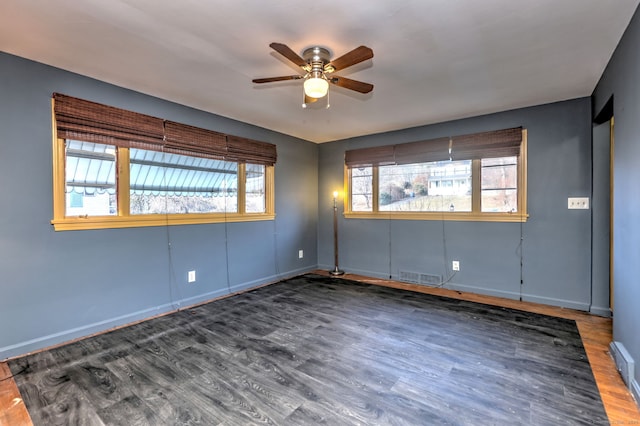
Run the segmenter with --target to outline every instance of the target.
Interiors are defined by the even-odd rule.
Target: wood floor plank
[[[0,426],[23,425],[31,425],[31,420],[25,406],[22,398],[14,381],[11,377],[12,374],[6,362],[0,362]]]
[[[570,309],[514,300],[447,289],[416,285],[389,280],[375,278],[354,274],[344,274],[345,278],[367,283],[401,289],[482,303],[575,320],[579,330],[608,418],[610,424],[637,424],[640,418],[640,409],[622,380],[609,353],[608,345],[612,340],[612,320],[583,312]],[[330,276],[328,272],[323,270],[315,270],[316,274]]]
[[[4,417],[10,405],[2,391],[11,384],[8,398],[24,398],[28,406],[41,407],[33,424],[55,424],[59,422],[86,420],[86,424],[362,424],[426,424],[454,422],[461,424],[526,424],[567,422],[566,403],[571,402],[573,423],[591,423],[600,419],[588,418],[594,405],[603,404],[610,423],[625,424],[640,417],[608,354],[612,321],[576,311],[351,275],[345,277],[364,283],[343,285],[321,270],[316,272],[325,278],[318,286],[300,279],[185,310],[57,348],[11,363],[20,380],[29,377],[20,396],[12,379],[0,382],[0,424],[31,424],[23,404],[17,404],[28,417]],[[448,308],[438,298],[426,302],[419,292],[447,297]],[[552,343],[542,354],[531,339]],[[12,372],[0,362],[0,378]],[[583,385],[595,377],[598,388]],[[567,318],[566,323],[537,315]],[[400,294],[393,287],[411,290]],[[487,313],[494,321],[482,320]],[[469,305],[465,300],[482,304]]]

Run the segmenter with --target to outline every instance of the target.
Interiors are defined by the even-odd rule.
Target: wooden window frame
[[[55,118],[54,104],[52,100],[53,160],[53,217],[51,223],[57,231],[104,229],[201,224],[216,223],[266,221],[275,219],[275,176],[274,165],[265,164],[265,211],[258,213],[249,213],[245,212],[246,192],[246,161],[226,160],[238,163],[238,212],[209,213],[161,214],[142,214],[131,215],[129,209],[130,182],[129,175],[129,148],[119,146],[116,150],[116,193],[118,210],[116,215],[102,216],[66,216],[66,200],[65,196],[66,182],[65,168],[66,162],[65,139],[58,137]]]
[[[472,212],[453,212],[445,211],[433,212],[379,211],[379,194],[378,165],[372,165],[372,200],[373,212],[351,211],[351,169],[345,163],[344,172],[344,217],[348,219],[377,219],[420,220],[472,221],[491,222],[526,222],[528,218],[527,207],[527,129],[522,129],[522,139],[517,163],[518,171],[518,191],[517,198],[518,212],[481,212],[481,178],[480,173],[481,159],[472,159]]]

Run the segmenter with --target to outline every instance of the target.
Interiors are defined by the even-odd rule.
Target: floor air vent
[[[442,277],[439,275],[428,274],[415,272],[405,271],[399,270],[399,281],[415,284],[424,285],[440,285],[442,281]]]
[[[623,380],[628,387],[631,388],[631,381],[634,377],[634,360],[623,345],[619,342],[613,341],[610,345],[610,352],[615,362],[617,368]]]

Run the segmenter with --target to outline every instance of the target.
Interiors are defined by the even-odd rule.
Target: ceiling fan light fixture
[[[327,95],[328,90],[329,86],[329,82],[325,79],[321,72],[313,72],[310,77],[305,80],[304,85],[304,91],[307,96],[313,98],[321,98]]]

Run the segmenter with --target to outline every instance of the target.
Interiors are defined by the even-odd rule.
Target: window
[[[437,212],[448,211],[471,211],[471,160],[461,161],[443,161],[414,164],[379,166],[379,211]]]
[[[373,190],[372,186],[373,178],[373,167],[363,167],[359,168],[355,168],[351,170],[351,203],[353,211],[358,211],[369,212],[373,211]]]
[[[71,216],[80,216],[85,215],[98,216],[115,215],[117,210],[116,189],[116,147],[112,145],[95,144],[87,142],[69,141],[66,147],[66,185],[65,189],[66,199],[66,213]]]
[[[237,199],[238,195],[237,191],[238,163],[174,154],[143,150],[132,148],[129,153],[130,215],[159,214],[215,213],[236,213],[238,206]],[[264,210],[258,212],[263,214]]]
[[[502,212],[513,213],[518,211],[518,175],[517,171],[518,167],[518,158],[514,156],[509,157],[493,158],[481,159],[481,204],[482,212]]]
[[[516,128],[470,135],[347,151],[345,155],[345,217],[350,218],[376,218],[499,221],[526,221],[526,130]]]
[[[263,220],[274,219],[274,166],[276,154],[274,145],[227,135],[142,115],[54,93],[54,217],[52,222],[56,230],[90,229]]]

